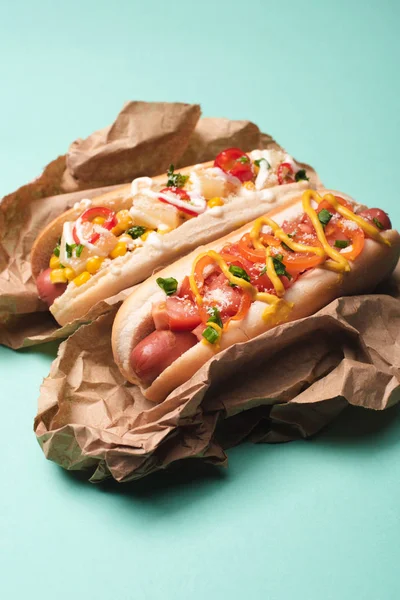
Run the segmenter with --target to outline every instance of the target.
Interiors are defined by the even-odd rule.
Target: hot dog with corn
[[[220,237],[269,210],[271,205],[280,203],[288,190],[303,189],[309,186],[307,173],[291,157],[281,150],[256,150],[246,153],[237,148],[229,148],[219,154],[213,162],[183,169],[178,174],[171,165],[167,174],[159,177],[139,177],[128,185],[92,200],[83,200],[49,224],[37,239],[31,253],[32,272],[36,280],[39,296],[47,305],[58,322],[63,325],[86,314],[95,303],[142,281],[157,270],[197,247]]]

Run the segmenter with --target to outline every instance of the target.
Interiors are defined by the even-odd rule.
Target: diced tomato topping
[[[168,297],[166,300],[166,308],[169,318],[169,328],[173,331],[183,331],[192,330],[200,324],[201,320],[197,306],[194,303],[187,299],[183,299],[176,297]]]
[[[182,298],[175,296],[170,296],[164,301],[153,305],[152,314],[156,329],[160,330],[169,329],[172,331],[190,331],[197,327],[201,322],[201,318],[197,306],[190,300],[186,298]]]
[[[238,148],[230,148],[221,152],[216,158],[214,162],[214,166],[219,168],[228,173],[238,178],[242,182],[253,180],[254,174],[250,158],[247,154]]]
[[[214,273],[205,280],[203,298],[206,306],[217,306],[220,312],[223,322],[226,317],[230,317],[236,314],[240,306],[242,291],[240,288],[230,286],[227,279],[223,273],[218,274]],[[218,290],[218,293],[214,294],[212,293]]]
[[[292,166],[290,163],[284,162],[286,163],[282,163],[278,166],[277,173],[278,181],[279,185],[294,183],[295,179],[294,178],[294,174]]]
[[[284,221],[282,224],[282,229],[286,234],[290,234],[295,236],[296,241],[300,242],[302,236],[311,236],[317,238],[312,222],[308,215],[305,213],[290,221]],[[302,242],[307,243],[310,245],[310,240]]]
[[[191,289],[190,284],[189,276],[185,276],[185,277],[182,282],[177,295],[182,298],[188,298],[194,301],[194,297]]]
[[[388,230],[392,228],[392,225],[389,217],[386,212],[380,209],[376,208],[373,208],[364,210],[357,214],[380,230]]]

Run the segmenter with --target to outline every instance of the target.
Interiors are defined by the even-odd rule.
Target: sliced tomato
[[[238,178],[242,182],[249,181],[254,178],[254,174],[250,158],[247,154],[238,148],[229,148],[219,153],[214,162],[214,166],[219,168],[228,173]]]
[[[339,220],[336,224],[336,233],[327,240],[333,247],[336,240],[345,240],[351,242],[351,246],[340,251],[347,260],[355,260],[363,250],[365,241],[364,231],[359,227],[350,226],[345,220]]]
[[[266,255],[266,249],[255,249],[249,234],[245,234],[240,240],[237,245],[239,253],[247,260],[253,263],[265,263]],[[261,234],[260,239],[265,246],[279,247],[281,243],[280,240],[271,235],[267,234]]]
[[[283,262],[285,266],[287,271],[293,276],[297,275],[307,270],[314,268],[323,263],[325,259],[313,253],[285,252],[283,249],[284,257]]]
[[[206,267],[214,267],[214,270],[216,270],[214,260],[208,255],[206,255],[197,261],[196,266],[194,272],[194,279],[197,286],[200,292],[204,286],[205,275],[205,271]]]
[[[336,213],[337,212],[335,208],[327,201],[326,200],[322,200],[318,205],[317,212],[318,213],[323,209],[325,209],[332,213]],[[339,203],[340,204],[352,212],[354,212],[354,208],[352,204],[339,196],[335,196],[335,198]]]
[[[225,329],[226,328],[230,320],[242,320],[247,314],[250,308],[253,301],[251,294],[247,290],[242,290],[240,304],[238,309],[236,313],[232,316],[230,318],[224,325]]]
[[[227,264],[229,266],[233,265],[243,268],[247,273],[253,264],[244,257],[243,256],[237,245],[231,245],[228,252],[225,251],[225,249],[222,250],[220,255]]]
[[[373,225],[379,230],[388,230],[392,228],[392,225],[389,217],[386,212],[380,209],[376,208],[372,208],[364,210],[357,214],[364,219],[369,222]]]
[[[103,217],[105,220],[101,226],[105,229],[110,230],[117,225],[117,220],[115,212],[105,207],[98,206],[100,207],[92,207],[86,210],[78,219],[81,223],[90,222],[96,217]],[[92,244],[99,240],[100,236],[99,232],[93,232],[87,241]],[[76,227],[75,225],[73,231],[73,236],[75,243],[80,244],[86,240],[80,240],[77,234]]]
[[[296,182],[295,181],[294,174],[292,166],[290,163],[284,162],[279,165],[277,170],[277,174],[278,180],[279,185],[287,184]]]
[[[245,234],[238,243],[238,247],[242,256],[247,260],[253,263],[260,263],[265,262],[266,252],[262,249],[255,249],[252,242],[249,234]]]

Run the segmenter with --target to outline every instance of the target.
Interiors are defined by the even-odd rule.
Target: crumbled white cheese
[[[354,231],[358,229],[359,228],[358,224],[354,221],[349,219],[344,219],[342,222],[343,225],[348,229],[352,231]]]
[[[223,308],[229,306],[230,300],[227,296],[222,288],[218,288],[209,291],[205,294],[204,299],[206,302],[213,302],[217,303],[219,307]]]

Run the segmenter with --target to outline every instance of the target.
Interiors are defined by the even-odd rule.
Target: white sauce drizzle
[[[153,180],[149,177],[140,177],[133,180],[131,186],[131,194],[133,197],[139,194],[144,192],[149,189],[153,188]]]
[[[92,201],[89,199],[83,199],[79,201],[74,203],[73,207],[75,210],[80,209],[87,209],[92,205]]]
[[[259,171],[256,178],[255,182],[255,186],[256,190],[260,190],[263,189],[268,180],[270,173],[270,167],[266,160],[261,160],[259,166]]]
[[[223,216],[224,213],[223,206],[216,206],[209,208],[207,211],[207,213],[215,217],[219,217]]]

